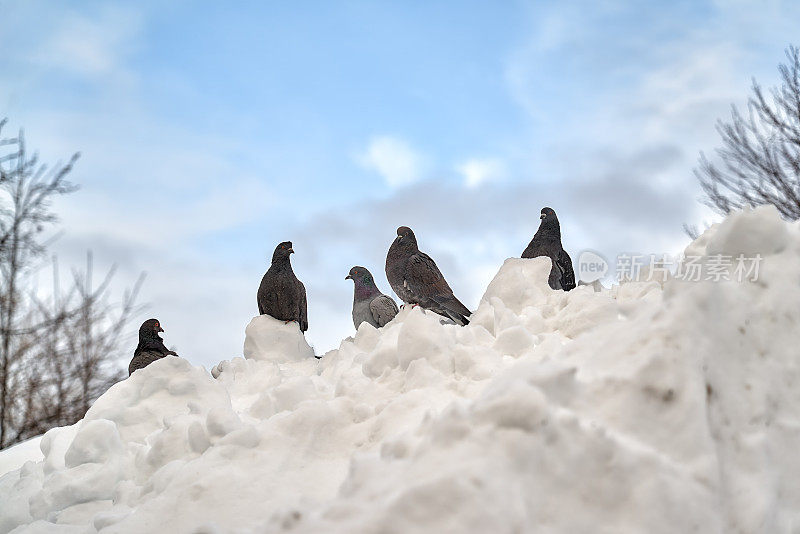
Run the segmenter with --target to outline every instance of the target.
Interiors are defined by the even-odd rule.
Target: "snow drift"
[[[248,326],[244,357],[222,362],[209,373],[180,358],[165,358],[109,389],[75,427],[50,430],[40,442],[45,459],[0,477],[0,532],[289,532],[296,533],[523,532],[797,532],[800,527],[800,375],[798,352],[800,309],[800,226],[783,222],[772,208],[734,214],[689,246],[691,254],[763,255],[760,274],[756,282],[631,282],[596,292],[588,285],[567,293],[548,289],[548,260],[508,259],[490,285],[468,327],[443,324],[438,316],[408,307],[380,331],[365,323],[337,349],[316,360],[295,326],[259,316]]]

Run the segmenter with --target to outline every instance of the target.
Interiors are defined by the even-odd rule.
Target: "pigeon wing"
[[[381,295],[370,301],[369,308],[373,318],[379,327],[383,327],[396,316],[399,310],[395,302],[391,297],[385,295]]]
[[[135,370],[143,368],[157,360],[165,357],[165,354],[156,350],[137,350],[129,365],[129,375],[131,375]]]
[[[408,286],[422,306],[451,319],[460,324],[464,325],[470,322],[465,318],[470,315],[470,311],[454,296],[453,292],[436,265],[433,259],[425,253],[419,252],[410,257],[406,275]]]
[[[134,355],[147,352],[156,354],[165,355],[172,353],[164,344],[163,339],[157,337],[155,338],[147,339],[139,342],[139,344],[135,350]]]
[[[452,290],[446,281],[432,258],[423,252],[418,252],[410,256],[405,275],[405,281],[410,291],[418,298],[429,298],[434,296],[447,295],[452,295]]]
[[[300,291],[299,312],[299,323],[301,331],[303,332],[307,331],[308,327],[307,305],[307,301],[306,292],[304,285],[298,279],[298,286]]]
[[[556,262],[561,273],[561,285],[563,290],[568,291],[576,287],[575,276],[571,259],[567,252],[562,248],[558,255],[557,261]]]

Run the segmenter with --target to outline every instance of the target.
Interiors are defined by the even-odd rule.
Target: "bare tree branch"
[[[800,50],[793,45],[786,50],[787,63],[778,66],[782,85],[771,90],[769,100],[757,82],[753,79],[752,94],[748,101],[746,116],[733,105],[730,122],[719,121],[716,128],[722,139],[723,147],[716,150],[717,161],[712,161],[701,152],[698,168],[694,171],[704,192],[703,202],[720,214],[726,214],[734,210],[766,204],[773,204],[784,218],[792,220],[800,218]]]
[[[61,289],[57,259],[53,259],[53,293],[45,298],[40,297],[31,282],[33,273],[51,240],[44,233],[58,220],[50,205],[55,197],[75,191],[78,187],[66,179],[79,157],[75,154],[65,163],[49,167],[39,162],[38,156],[27,154],[24,134],[21,130],[16,137],[5,138],[0,135],[0,170],[0,449],[41,433],[54,426],[72,424],[81,418],[94,400],[125,374],[118,362],[124,330],[132,315],[138,311],[136,300],[143,277],[116,303],[110,300],[110,288],[116,268],[112,267],[96,287],[93,281],[93,258],[89,252],[84,270],[72,270],[72,283],[64,293]],[[0,119],[0,134],[7,122]]]

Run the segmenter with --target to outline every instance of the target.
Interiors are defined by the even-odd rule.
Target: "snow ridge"
[[[506,260],[465,328],[441,323],[441,317],[408,306],[382,330],[363,323],[356,334],[318,361],[293,324],[258,316],[249,324],[243,357],[219,363],[210,373],[179,358],[164,358],[108,390],[76,426],[51,430],[40,441],[44,458],[0,477],[0,532],[278,532],[393,533],[426,532],[792,532],[800,528],[800,370],[797,355],[800,290],[800,226],[782,221],[773,207],[733,214],[690,245],[686,254],[762,255],[761,272],[756,282],[630,282],[597,292],[585,285],[567,293],[548,289],[549,259]]]

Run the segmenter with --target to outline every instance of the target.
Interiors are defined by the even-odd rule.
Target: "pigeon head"
[[[539,230],[537,234],[539,233],[560,239],[560,225],[555,212],[552,208],[544,207],[541,211],[540,217],[541,221]]]
[[[365,268],[360,266],[356,266],[350,269],[348,276],[344,278],[353,280],[356,300],[359,300],[375,296],[375,295],[380,293],[370,272]]]
[[[351,268],[348,275],[345,279],[353,280],[356,285],[364,285],[369,286],[374,285],[374,279],[368,269],[360,266],[356,266]]]
[[[399,245],[404,248],[415,249],[417,248],[417,242],[414,233],[410,228],[405,226],[402,226],[397,229],[397,237],[394,241]]]
[[[273,254],[272,263],[279,261],[288,261],[290,254],[294,253],[291,240],[278,244]]]
[[[160,339],[159,333],[164,331],[160,323],[157,319],[147,319],[141,326],[139,330],[139,335],[140,339],[151,339],[156,338]]]
[[[555,211],[551,208],[547,207],[543,207],[541,211],[540,219],[544,221],[544,220],[551,221],[558,221]]]

